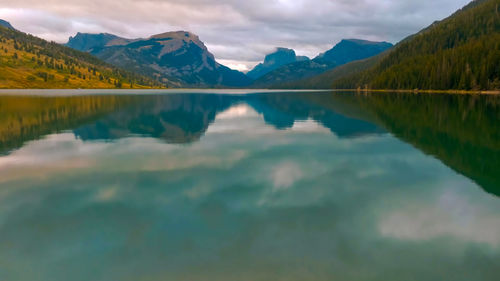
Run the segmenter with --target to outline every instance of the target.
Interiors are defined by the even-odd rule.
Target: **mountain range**
[[[230,69],[218,63],[198,36],[186,31],[177,31],[154,35],[148,38],[129,39],[106,33],[96,34],[78,33],[67,42],[66,46],[89,53],[109,63],[140,74],[152,77],[164,83],[169,82],[169,86],[180,87],[267,87],[282,81],[289,81],[311,76],[351,61],[373,56],[390,48],[392,44],[385,42],[374,42],[356,39],[343,40],[331,49],[311,60],[303,56],[297,56],[294,50],[285,48],[277,48],[276,51],[266,56],[263,63],[259,64],[246,74]]]
[[[275,52],[269,54],[265,56],[264,62],[257,65],[251,70],[246,75],[255,80],[272,71],[284,65],[297,62],[303,61],[307,61],[310,59],[305,56],[297,56],[294,50],[291,49],[278,47]]]
[[[387,42],[377,42],[355,39],[344,39],[337,44],[331,49],[311,60],[306,60],[284,65],[258,78],[253,85],[255,87],[272,87],[286,82],[298,80],[316,75],[349,62],[367,58],[373,56],[390,49],[393,45]]]
[[[154,35],[144,39],[128,39],[109,34],[85,34],[79,33],[74,37],[70,38],[66,46],[87,52],[109,63],[137,73],[153,77],[162,82],[171,82],[171,86],[184,87],[246,87],[253,81],[243,73],[231,69],[218,63],[198,36],[186,31],[178,31]]]

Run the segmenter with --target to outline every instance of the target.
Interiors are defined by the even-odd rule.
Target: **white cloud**
[[[245,73],[251,70],[254,66],[258,64],[258,62],[248,61],[242,61],[228,60],[220,59],[216,61],[232,69],[240,71]]]

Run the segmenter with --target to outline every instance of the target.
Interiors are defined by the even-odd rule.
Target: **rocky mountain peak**
[[[254,69],[247,73],[248,76],[254,79],[256,79],[284,65],[300,61],[308,60],[309,58],[301,56],[296,56],[295,50],[281,47],[277,47],[275,51],[265,56],[264,62],[256,66]]]
[[[276,64],[280,64],[294,62],[296,58],[296,54],[294,50],[286,48],[278,47],[275,52],[274,52],[270,54],[266,55],[264,62],[265,65]]]
[[[88,52],[111,64],[161,80],[165,79],[179,86],[201,87],[222,86],[228,86],[232,87],[247,85],[252,81],[242,73],[230,69],[218,63],[198,36],[188,31],[174,31],[153,35],[147,38],[125,39],[109,34],[78,34],[69,41],[67,46]]]
[[[74,37],[69,37],[68,43],[65,45],[78,50],[87,52],[95,48],[100,48],[112,46],[123,45],[127,44],[135,40],[123,38],[112,34],[106,33],[101,33],[95,34],[78,32]]]
[[[167,32],[151,36],[150,39],[175,39],[187,41],[200,41],[199,37],[196,35],[190,32],[186,31],[174,31],[172,32]]]

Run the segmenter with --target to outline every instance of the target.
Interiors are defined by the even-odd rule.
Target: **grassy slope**
[[[121,83],[121,88],[150,88],[157,85],[152,80],[128,73],[108,65],[89,55],[69,49],[20,32],[0,27],[0,88],[9,89],[36,88],[40,89],[61,88],[119,88]]]

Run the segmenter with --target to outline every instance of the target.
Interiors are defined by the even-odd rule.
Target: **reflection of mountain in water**
[[[170,143],[189,143],[199,140],[219,113],[241,103],[246,103],[262,114],[265,122],[279,129],[291,128],[297,120],[312,119],[323,125],[340,137],[354,137],[388,131],[426,153],[435,156],[448,166],[473,180],[490,193],[500,195],[500,129],[498,125],[500,118],[500,99],[496,97],[459,95],[424,95],[385,93],[362,94],[346,93],[268,93],[243,95],[179,94],[140,96],[98,96],[76,97],[0,97],[0,155],[23,145],[26,141],[38,139],[43,135],[73,129],[76,136],[84,140],[110,140],[136,135],[158,138]]]
[[[176,95],[145,96],[123,109],[110,114],[94,123],[91,123],[74,130],[75,135],[84,140],[115,139],[126,137],[132,135],[136,135],[152,137],[162,139],[170,143],[189,143],[198,140],[208,128],[209,124],[213,122],[218,113],[227,109],[239,100],[234,96],[227,95],[187,94]]]
[[[310,97],[323,98],[329,98],[329,95],[322,94],[304,93],[297,93],[293,94],[277,94],[273,95],[265,94],[251,95],[246,98],[246,102],[254,108],[258,112],[262,114],[266,123],[274,125],[277,129],[284,129],[291,128],[297,120],[303,120],[312,119],[316,121],[332,131],[336,135],[340,137],[353,137],[363,135],[381,133],[386,132],[373,123],[356,117],[349,117],[329,108],[325,108],[321,103],[315,103],[310,101]]]
[[[500,99],[495,96],[461,95],[421,95],[398,93],[345,94],[337,93],[326,97],[312,96],[308,97],[308,102],[314,102],[337,111],[340,104],[345,108],[358,108],[358,110],[351,110],[345,115],[354,113],[358,116],[380,125],[402,140],[411,144],[425,153],[436,157],[449,167],[473,180],[488,192],[500,196],[500,127],[497,122],[500,118]]]
[[[228,109],[235,104],[247,103],[264,116],[265,122],[274,126],[279,129],[291,128],[296,120],[302,120],[313,119],[322,124],[340,137],[345,137],[382,132],[377,126],[365,121],[346,117],[331,110],[327,110],[317,105],[306,102],[297,95],[291,94],[260,94],[240,96],[226,95],[190,94],[153,96],[144,97],[136,103],[111,114],[93,123],[88,124],[74,130],[75,135],[84,140],[116,139],[133,135],[147,136],[162,139],[170,143],[188,143],[199,140],[219,113]]]
[[[203,135],[218,113],[224,111],[237,104],[247,103],[264,116],[265,121],[279,129],[291,128],[296,120],[313,119],[322,124],[340,137],[346,137],[381,132],[376,126],[368,122],[346,117],[331,110],[304,100],[304,96],[316,94],[297,94],[291,93],[271,94],[240,95],[184,94],[125,96],[86,96],[64,97],[0,97],[0,108],[2,112],[0,119],[0,152],[5,153],[22,146],[24,142],[38,139],[45,135],[72,129],[77,137],[83,140],[111,140],[136,135],[158,138],[170,143],[188,143],[196,141]]]

